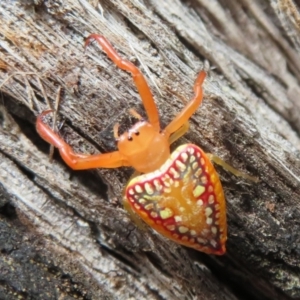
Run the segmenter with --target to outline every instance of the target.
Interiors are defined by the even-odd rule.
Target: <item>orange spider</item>
[[[220,255],[225,253],[225,244],[227,237],[226,212],[224,193],[218,175],[208,157],[198,146],[191,144],[181,145],[174,152],[170,154],[170,145],[188,130],[188,120],[201,104],[203,96],[202,85],[206,75],[205,71],[200,72],[194,84],[194,90],[195,96],[164,130],[160,128],[158,111],[149,87],[143,75],[135,65],[121,58],[109,42],[102,35],[92,34],[86,40],[85,47],[93,40],[97,41],[107,55],[118,67],[131,73],[132,76],[145,108],[149,121],[143,120],[141,116],[132,109],[131,113],[140,120],[127,132],[119,136],[117,124],[114,128],[114,135],[117,141],[118,150],[110,153],[92,155],[76,154],[72,149],[63,139],[42,121],[42,117],[52,111],[45,111],[38,116],[36,124],[37,131],[44,140],[58,148],[63,159],[72,169],[111,168],[126,166],[131,166],[140,173],[145,173],[130,180],[126,188],[124,198],[127,203],[139,216],[145,222],[162,235],[178,243],[206,253]]]

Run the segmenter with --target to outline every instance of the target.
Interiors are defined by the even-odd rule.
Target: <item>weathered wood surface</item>
[[[299,97],[300,63],[299,9],[289,0],[254,1],[250,0],[195,1],[159,0],[98,1],[74,0],[20,1],[0,1],[0,80],[2,96],[0,143],[1,222],[0,229],[0,299],[247,299],[300,299],[300,104]],[[162,117],[162,124],[167,124],[191,96],[193,83],[205,60],[209,61],[211,70],[204,86],[206,100],[192,119],[190,131],[179,143],[190,141],[221,157],[235,167],[259,178],[258,184],[237,178],[217,166],[227,197],[229,234],[226,255],[222,257],[208,256],[174,244],[151,231],[137,228],[122,207],[122,190],[132,171],[124,169],[73,172],[56,156],[51,163],[48,158],[48,146],[39,139],[34,129],[35,115],[54,105],[58,87],[62,88],[58,121],[64,121],[60,134],[79,151],[87,153],[115,150],[112,128],[116,122],[124,124],[123,130],[129,127],[128,109],[134,107],[141,111],[141,102],[129,74],[116,68],[100,49],[91,45],[84,54],[83,38],[94,32],[104,34],[123,56],[132,60],[146,73]]]

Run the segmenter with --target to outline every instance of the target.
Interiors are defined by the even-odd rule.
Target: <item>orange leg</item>
[[[195,96],[176,117],[167,126],[165,130],[168,135],[170,135],[174,133],[175,132],[186,123],[202,102],[203,94],[202,85],[204,80],[206,76],[206,72],[202,70],[199,74],[195,82],[194,87]]]
[[[137,67],[129,61],[122,59],[112,46],[106,39],[106,38],[100,35],[96,34],[92,34],[85,40],[85,48],[92,40],[96,40],[103,50],[107,55],[118,67],[131,73],[132,76],[139,93],[142,99],[143,104],[145,108],[149,121],[154,127],[158,132],[160,130],[159,119],[159,114],[149,87],[143,75]]]
[[[72,149],[58,134],[53,131],[50,127],[43,123],[42,117],[51,112],[53,110],[48,110],[40,114],[37,119],[36,126],[37,131],[42,138],[49,143],[54,146],[59,150],[61,156],[66,163],[70,167],[75,170],[79,170],[95,168],[114,168],[124,166],[129,166],[128,162],[124,159],[118,151],[102,154],[89,155],[81,154],[76,154]]]

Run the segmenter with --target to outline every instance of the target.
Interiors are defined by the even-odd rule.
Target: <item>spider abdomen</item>
[[[225,244],[227,237],[226,214],[224,193],[218,176],[213,166],[203,151],[197,146],[191,144],[187,144],[179,147],[173,152],[168,160],[156,171],[136,177],[130,181],[126,189],[125,194],[126,199],[130,204],[133,209],[144,221],[154,229],[166,237],[178,243],[197,250],[211,254],[221,255],[225,253]]]

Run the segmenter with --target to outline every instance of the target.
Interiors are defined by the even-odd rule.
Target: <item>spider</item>
[[[139,120],[131,129],[119,136],[117,123],[114,127],[114,136],[117,142],[118,151],[101,154],[88,155],[75,153],[69,145],[56,133],[42,121],[43,116],[51,112],[51,110],[44,111],[37,117],[36,128],[40,136],[46,141],[57,148],[66,164],[74,170],[97,168],[115,168],[125,166],[132,166],[139,175],[130,180],[124,192],[124,200],[125,206],[129,207],[146,223],[162,235],[182,245],[210,254],[221,255],[225,253],[225,243],[227,239],[227,232],[225,198],[220,180],[216,171],[210,160],[215,160],[236,175],[241,176],[242,173],[232,168],[215,156],[205,154],[197,145],[187,144],[180,146],[171,154],[170,145],[186,133],[189,127],[189,119],[201,104],[203,96],[202,85],[206,76],[206,72],[202,70],[199,74],[194,85],[194,97],[174,119],[164,129],[160,128],[158,111],[149,87],[142,73],[134,64],[120,57],[114,48],[102,35],[92,34],[85,41],[86,48],[92,40],[96,41],[107,55],[119,68],[129,72],[132,76],[146,112],[149,121],[144,120],[135,110],[131,109],[130,113]]]

